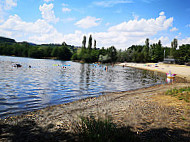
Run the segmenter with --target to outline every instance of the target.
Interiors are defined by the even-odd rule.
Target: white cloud
[[[171,27],[173,22],[173,18],[166,19],[166,16],[161,14],[160,15],[158,18],[154,19],[147,19],[149,20],[144,19],[136,20],[138,19],[131,20],[127,22],[123,22],[123,23],[117,25],[110,28],[109,27],[109,31],[114,32],[114,31],[119,32],[124,32],[128,35],[141,36],[149,36],[154,35],[159,31],[166,30],[170,27]]]
[[[161,16],[165,15],[165,14],[163,11],[158,14]]]
[[[45,4],[47,3],[43,4],[43,6],[40,5],[39,10],[41,11],[42,17],[42,18],[48,22],[52,22],[55,23],[59,21],[59,18],[56,18],[53,10],[52,10],[54,6],[51,2],[51,4]]]
[[[129,3],[133,3],[133,1],[131,0],[108,0],[106,1],[97,1],[93,3],[93,4],[97,6],[108,7],[113,7],[114,5],[121,4]]]
[[[190,37],[187,37],[187,38],[179,40],[178,41],[179,45],[186,44],[190,44]]]
[[[7,11],[11,10],[12,8],[17,6],[17,0],[0,0],[0,23],[4,22],[4,19],[7,13]]]
[[[69,6],[67,4],[63,3],[62,2],[63,9],[62,7],[62,12],[70,12],[72,10],[70,9],[65,6]]]
[[[174,26],[173,28],[169,30],[172,32],[177,31],[179,30],[175,27]]]
[[[101,21],[101,19],[99,18],[88,16],[86,18],[82,19],[74,24],[81,28],[87,29],[88,28],[95,27],[99,25]]]
[[[62,12],[70,12],[71,10],[71,9],[63,7],[62,10]]]
[[[166,46],[170,47],[171,42],[169,38],[170,37],[165,36],[167,37],[162,36],[159,38],[155,38],[150,40],[150,44],[157,43],[158,43],[159,40],[161,40],[161,44],[164,46]]]
[[[113,45],[117,47],[115,48],[120,48],[124,49],[134,44],[144,44],[146,38],[150,38],[154,36],[158,33],[162,31],[166,31],[171,27],[173,23],[173,19],[172,17],[168,18],[167,19],[163,12],[161,12],[157,18],[153,19],[154,18],[146,19],[136,19],[120,23],[120,24],[111,27],[105,32],[99,32],[91,33],[94,39],[95,38],[97,41],[97,46],[101,47],[103,46],[105,47],[109,47]],[[163,40],[163,45],[168,45],[169,41],[170,40],[166,37],[160,37],[161,40]],[[81,34],[78,38],[80,39],[80,42],[76,45],[80,45],[81,43],[82,38],[80,36],[85,34]],[[156,39],[156,41],[157,43],[159,39]],[[66,34],[65,37],[67,36]],[[77,36],[75,36],[76,37],[77,39]],[[88,34],[85,35],[88,35],[89,33]]]
[[[43,0],[48,3],[49,2],[53,1],[55,0]]]
[[[63,35],[60,33],[51,25],[44,20],[39,19],[35,22],[34,23],[30,22],[26,22],[21,19],[18,15],[12,15],[14,16],[9,16],[9,18],[1,25],[0,26],[0,32],[2,36],[14,38],[18,40],[20,39],[36,43],[61,43],[63,40]]]
[[[81,31],[76,31],[72,34],[70,34],[64,35],[64,41],[68,44],[74,45],[77,46],[81,46],[82,40],[84,35],[87,35]]]
[[[4,7],[5,10],[9,10],[13,7],[16,7],[17,5],[17,0],[5,0]]]
[[[132,45],[144,44],[146,38],[149,38],[151,42],[158,42],[159,38],[164,46],[170,44],[168,37],[164,37],[156,38],[152,40],[151,37],[155,36],[161,31],[167,31],[171,27],[173,22],[173,18],[166,18],[163,14],[154,19],[136,19],[124,22],[114,26],[110,27],[107,31],[103,32],[97,32],[85,33],[81,31],[76,31],[71,34],[62,35],[64,34],[58,32],[55,28],[44,19],[40,19],[34,22],[26,22],[21,19],[18,15],[12,15],[14,16],[9,16],[7,20],[0,24],[0,32],[2,36],[14,38],[18,41],[19,40],[25,40],[30,42],[39,43],[62,43],[64,40],[68,44],[79,46],[81,46],[81,42],[84,35],[89,36],[91,34],[93,38],[97,40],[97,47],[109,47],[113,45],[117,48],[122,49],[127,48]],[[77,22],[76,26],[84,26],[89,28],[89,26],[97,26],[101,20],[101,19],[89,16]],[[190,38],[187,38],[180,42],[189,43]],[[94,20],[88,20],[92,18]]]

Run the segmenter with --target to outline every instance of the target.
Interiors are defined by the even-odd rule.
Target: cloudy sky
[[[17,41],[26,41],[39,44],[46,43],[61,43],[64,41],[68,44],[79,46],[81,46],[82,39],[85,34],[87,37],[91,34],[93,38],[97,40],[97,47],[108,47],[113,45],[118,49],[125,49],[134,44],[143,44],[146,38],[150,39],[151,43],[156,42],[160,39],[164,46],[170,46],[170,42],[176,37],[181,45],[183,43],[185,44],[190,43],[190,0],[0,0],[0,36],[3,36],[13,38]]]

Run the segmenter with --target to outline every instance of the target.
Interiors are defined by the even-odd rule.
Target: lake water
[[[153,85],[165,83],[166,75],[148,71],[125,67],[117,66],[108,66],[108,71],[104,70],[105,65],[99,66],[95,66],[92,64],[83,64],[69,61],[65,61],[44,59],[36,59],[16,57],[0,56],[0,118],[15,114],[19,114],[28,111],[30,111],[46,107],[47,106],[60,104],[69,102],[88,97],[93,97],[101,95],[106,92],[113,92],[124,91],[141,88],[148,87]],[[23,66],[20,68],[13,67],[13,63],[18,63]],[[66,69],[61,67],[65,65]],[[30,64],[31,68],[28,68]]]

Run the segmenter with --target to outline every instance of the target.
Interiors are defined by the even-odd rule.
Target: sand
[[[142,69],[148,70],[161,72],[165,73],[169,73],[170,70],[172,74],[177,74],[178,78],[179,77],[185,78],[189,83],[190,81],[190,66],[180,65],[175,64],[171,64],[155,63],[148,63],[144,64],[136,63],[122,63],[118,65],[124,66],[137,68]]]

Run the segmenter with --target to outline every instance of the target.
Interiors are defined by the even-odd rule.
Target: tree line
[[[171,47],[166,47],[162,46],[161,40],[158,41],[158,43],[154,43],[151,45],[149,44],[149,40],[148,37],[145,41],[145,45],[133,45],[126,50],[124,51],[119,50],[117,56],[117,61],[122,62],[134,62],[141,63],[152,62],[157,63],[155,62],[160,62],[164,61],[164,58],[175,59],[176,63],[180,64],[184,64],[188,62],[190,62],[190,44],[184,44],[180,46],[179,45],[179,49],[177,49],[178,45],[178,40],[174,38],[172,42],[171,43]]]
[[[26,42],[20,42],[20,43],[0,37],[0,55],[14,56],[23,57],[40,58],[51,58],[63,60],[70,60],[73,53],[76,49],[72,46],[68,45],[64,42],[63,44],[45,44],[39,45],[33,44]]]
[[[84,62],[99,62],[97,61],[104,63],[112,62],[116,62],[116,58],[117,52],[116,48],[113,46],[110,47],[106,49],[103,46],[101,49],[97,49],[96,46],[96,41],[94,38],[94,43],[92,47],[92,35],[90,35],[88,41],[88,46],[86,46],[87,42],[87,39],[85,35],[83,38],[82,43],[82,47],[77,50],[73,55],[71,59],[74,60],[76,60]]]
[[[94,41],[91,34],[87,40],[87,36],[83,36],[82,47],[76,47],[68,45],[64,42],[61,44],[45,44],[39,45],[33,44],[26,42],[17,42],[12,39],[0,37],[0,55],[17,56],[23,57],[42,58],[51,58],[63,60],[69,60],[87,62],[87,63],[94,62],[110,63],[119,62],[135,62],[139,63],[154,62],[162,62],[166,58],[174,58],[178,64],[184,64],[190,61],[190,44],[184,44],[178,47],[178,42],[175,38],[171,43],[171,47],[164,47],[161,42],[161,40],[158,41],[158,43],[154,43],[150,45],[148,37],[145,41],[145,45],[133,45],[125,50],[124,51],[120,50],[116,50],[114,46],[107,48],[102,47],[101,49],[97,48],[95,38]]]

